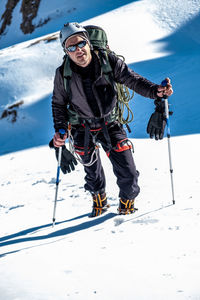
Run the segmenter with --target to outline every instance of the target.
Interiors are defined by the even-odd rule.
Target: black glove
[[[62,150],[61,163],[61,169],[64,174],[69,173],[75,170],[75,165],[77,165],[77,161],[72,153],[64,146],[62,146]],[[56,153],[56,157],[58,161],[58,159],[59,148],[58,148],[55,149]]]
[[[163,139],[165,127],[166,125],[165,109],[165,105],[164,101],[159,100],[155,100],[155,102],[154,102],[156,106],[155,111],[151,116],[148,123],[147,128],[147,132],[150,136],[150,138],[154,138],[155,136],[155,140]]]
[[[77,161],[74,156],[65,146],[62,146],[61,166],[61,169],[64,174],[69,173],[75,170],[75,165],[77,165]],[[51,140],[48,147],[56,149],[55,150],[56,157],[58,161],[58,158],[59,148],[54,147],[53,144],[53,140]]]

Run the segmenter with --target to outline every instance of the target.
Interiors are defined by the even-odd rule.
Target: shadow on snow
[[[85,230],[94,226],[96,226],[116,216],[116,214],[112,213],[108,213],[108,214],[92,219],[83,223],[66,228],[55,231],[48,234],[32,237],[21,237],[28,234],[32,234],[36,233],[36,232],[46,228],[50,228],[52,225],[52,223],[31,228],[21,231],[17,233],[13,234],[0,238],[0,247],[1,247],[28,242],[41,241],[46,240],[57,237],[61,237],[84,230]],[[0,258],[13,253],[19,252],[23,250],[28,249],[35,247],[41,246],[46,244],[47,243],[43,244],[42,244],[16,250],[5,253],[0,253]],[[56,222],[55,226],[61,224],[65,223],[79,219],[89,216],[89,214],[86,214],[67,220],[60,222]]]
[[[171,134],[175,136],[200,133],[200,105],[199,107],[200,92],[198,87],[200,79],[200,38],[199,34],[200,28],[200,14],[199,14],[184,25],[180,27],[177,31],[161,40],[155,41],[155,43],[162,43],[164,52],[170,53],[167,56],[159,58],[128,65],[136,72],[142,75],[152,81],[159,84],[165,77],[170,77],[173,85],[174,93],[169,99],[170,107],[174,114],[170,117],[171,129]],[[149,117],[154,110],[154,105],[152,101],[138,95],[135,96],[131,104],[134,114],[134,119],[131,125],[132,133],[128,137],[143,138],[147,138],[146,128]]]

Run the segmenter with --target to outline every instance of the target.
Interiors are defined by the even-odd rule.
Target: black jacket
[[[70,80],[71,97],[70,101],[64,87],[63,72],[63,65],[57,68],[54,83],[54,87],[52,101],[52,107],[54,123],[54,127],[56,131],[61,128],[67,129],[67,124],[68,120],[67,109],[69,108],[77,113],[82,118],[100,118],[108,116],[116,105],[117,99],[117,93],[113,86],[106,79],[104,75],[101,71],[101,68],[99,60],[95,53],[92,52],[92,64],[94,64],[94,76],[89,78],[92,85],[92,89],[98,108],[95,112],[90,102],[86,96],[83,85],[83,74],[79,73],[79,68],[74,68],[72,63],[72,77]],[[113,77],[114,81],[124,84],[129,88],[133,90],[137,93],[145,97],[155,99],[158,85],[154,84],[132,70],[119,58],[110,52],[109,57],[109,61],[113,71]]]

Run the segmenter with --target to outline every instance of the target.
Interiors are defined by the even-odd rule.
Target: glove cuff
[[[59,147],[55,147],[53,143],[53,138],[49,143],[49,148],[57,150],[59,149]],[[65,144],[64,146],[63,144],[62,148],[66,148]]]
[[[157,98],[154,102],[154,103],[156,107],[155,106],[155,111],[163,114],[165,113],[165,102],[161,100],[163,98]]]
[[[49,148],[50,148],[53,149],[51,148],[56,149],[54,146],[53,142],[53,138],[49,143]]]

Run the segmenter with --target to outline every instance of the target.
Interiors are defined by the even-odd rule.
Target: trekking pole
[[[167,128],[167,132],[168,148],[169,158],[170,174],[171,180],[172,198],[172,203],[175,204],[174,194],[174,190],[173,173],[172,162],[171,153],[170,136],[170,128],[169,113],[168,96],[164,95],[163,98],[164,98],[165,108],[165,112]],[[165,80],[164,79],[161,83],[162,86],[166,86],[168,82]]]
[[[53,217],[52,222],[53,220],[52,227],[54,227],[55,223],[56,206],[57,202],[58,189],[59,185],[60,168],[61,164],[62,151],[62,147],[63,146],[59,147],[58,158],[57,172],[56,181],[56,186],[55,197],[54,204]],[[65,132],[65,130],[63,129],[59,129],[60,137],[63,139]]]

